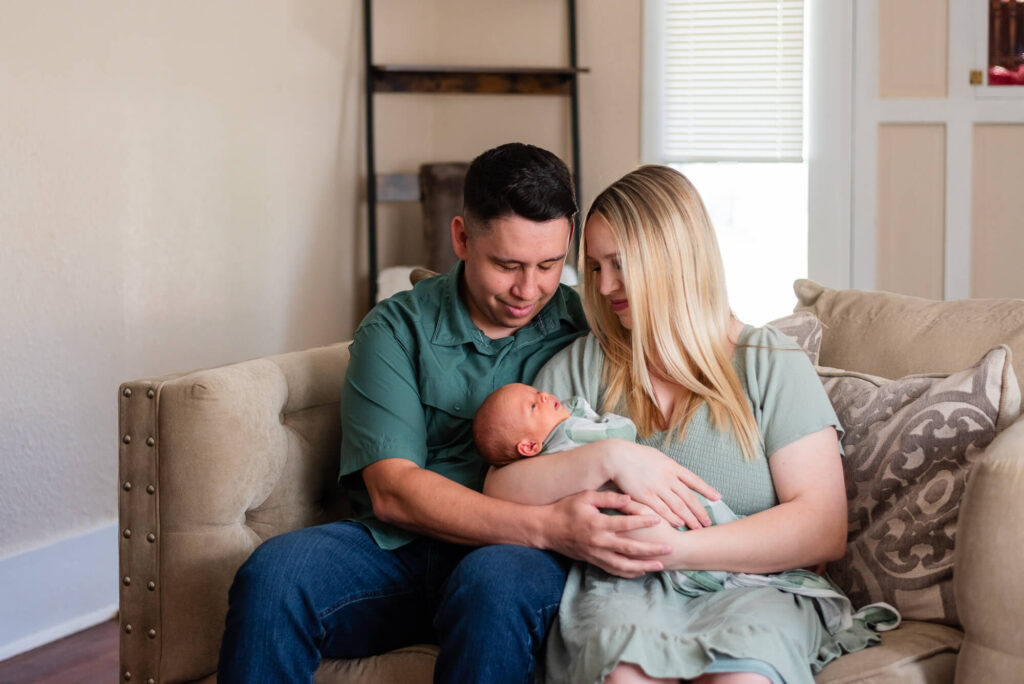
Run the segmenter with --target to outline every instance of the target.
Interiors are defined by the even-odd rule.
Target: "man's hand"
[[[667,545],[629,539],[623,533],[656,525],[661,521],[656,515],[606,515],[599,508],[624,509],[630,504],[630,497],[614,492],[585,491],[564,498],[547,506],[552,524],[545,527],[543,547],[572,558],[590,563],[614,575],[630,578],[649,572],[662,570],[665,565],[658,559],[672,550]]]
[[[672,526],[685,526],[691,529],[707,526],[711,524],[708,514],[694,495],[694,489],[713,501],[720,498],[720,494],[692,472],[661,452],[654,448],[623,441],[615,445],[611,461],[612,479],[620,490],[635,500],[648,506]]]

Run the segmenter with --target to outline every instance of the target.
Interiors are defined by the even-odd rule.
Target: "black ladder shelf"
[[[569,67],[518,67],[399,65],[377,65],[372,60],[372,0],[364,0],[364,39],[366,74],[365,104],[366,112],[367,205],[368,231],[369,305],[371,309],[376,302],[378,269],[377,254],[377,203],[381,201],[419,201],[419,191],[415,174],[377,174],[375,166],[374,137],[374,94],[379,93],[451,93],[562,95],[570,97],[572,168],[578,198],[580,185],[580,157],[578,75],[589,70],[577,66],[576,0],[567,0],[569,41]]]

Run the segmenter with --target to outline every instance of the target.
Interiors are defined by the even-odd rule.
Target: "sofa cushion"
[[[845,450],[844,472],[849,503],[847,552],[842,560],[829,564],[829,574],[857,606],[883,600],[899,609],[905,619],[932,621],[952,625],[959,624],[953,594],[952,576],[958,511],[970,468],[998,432],[1010,425],[1020,412],[1020,391],[1010,363],[1011,353],[1005,345],[992,349],[975,366],[951,375],[920,375],[891,380],[837,369],[819,368],[819,374],[846,432],[842,442]]]
[[[958,630],[934,624],[909,621],[902,624],[897,630],[881,633],[882,644],[839,658],[828,665],[814,678],[817,684],[839,684],[849,682],[913,682],[953,680],[957,652],[964,635]],[[315,684],[331,684],[345,682],[351,684],[388,684],[392,682],[431,682],[438,647],[431,645],[417,645],[396,650],[380,656],[353,660],[324,660],[315,676]]]
[[[431,644],[422,644],[402,648],[377,656],[347,660],[324,659],[315,675],[314,684],[388,684],[399,682],[406,684],[430,684],[433,680],[434,665],[439,648]]]
[[[823,330],[820,358],[820,365],[858,371],[888,378],[899,378],[912,373],[950,373],[963,369],[997,344],[1008,344],[1019,366],[1017,373],[1019,383],[1024,387],[1024,299],[970,299],[951,301],[937,301],[889,293],[852,290],[834,290],[809,280],[797,280],[793,287],[799,301],[794,311],[811,311],[822,322]]]
[[[768,324],[776,328],[794,340],[808,355],[813,365],[819,365],[819,355],[822,337],[822,325],[819,319],[812,313],[808,311],[802,311],[769,322]]]
[[[844,684],[850,682],[953,682],[957,653],[963,638],[963,633],[956,629],[929,623],[904,621],[898,629],[881,633],[882,644],[853,653],[845,655],[826,666],[814,679],[817,684]]]

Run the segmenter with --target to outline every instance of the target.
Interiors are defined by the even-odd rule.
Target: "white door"
[[[841,120],[826,123],[835,137],[831,162],[842,167],[843,145],[849,140],[849,190],[840,172],[830,168],[832,187],[816,183],[812,164],[810,194],[833,193],[824,203],[839,225],[822,230],[830,248],[820,251],[817,271],[812,241],[811,274],[821,274],[827,262],[848,268],[848,279],[836,286],[885,290],[932,298],[993,297],[1024,297],[1024,183],[1024,87],[972,84],[971,71],[987,71],[988,0],[858,0],[850,6],[849,26],[836,21],[829,49],[840,51],[846,43],[851,49],[849,128],[844,129]],[[837,71],[838,93],[829,101],[834,115],[844,112],[842,68]],[[841,226],[848,205],[849,233]],[[816,216],[811,199],[812,235]],[[848,192],[849,204],[844,206],[843,192]],[[812,146],[815,140],[812,110]]]

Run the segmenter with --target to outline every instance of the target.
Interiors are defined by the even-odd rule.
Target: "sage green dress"
[[[811,599],[766,587],[735,588],[691,598],[675,590],[668,572],[650,573],[635,579],[618,578],[579,561],[570,570],[557,619],[549,635],[545,672],[547,681],[577,684],[601,681],[621,662],[638,664],[649,676],[691,679],[706,672],[757,671],[777,682],[813,682],[813,673],[839,653],[832,637],[827,632]],[[743,328],[732,362],[745,390],[762,437],[759,458],[744,462],[740,446],[731,433],[720,432],[712,425],[706,405],[697,411],[683,438],[666,445],[664,432],[637,441],[658,448],[717,489],[726,503],[739,515],[751,515],[778,503],[765,455],[830,425],[842,429],[809,359],[790,339],[774,328]],[[553,357],[535,378],[535,386],[556,396],[580,395],[596,407],[603,407],[602,371],[605,357],[593,334],[576,341]]]

